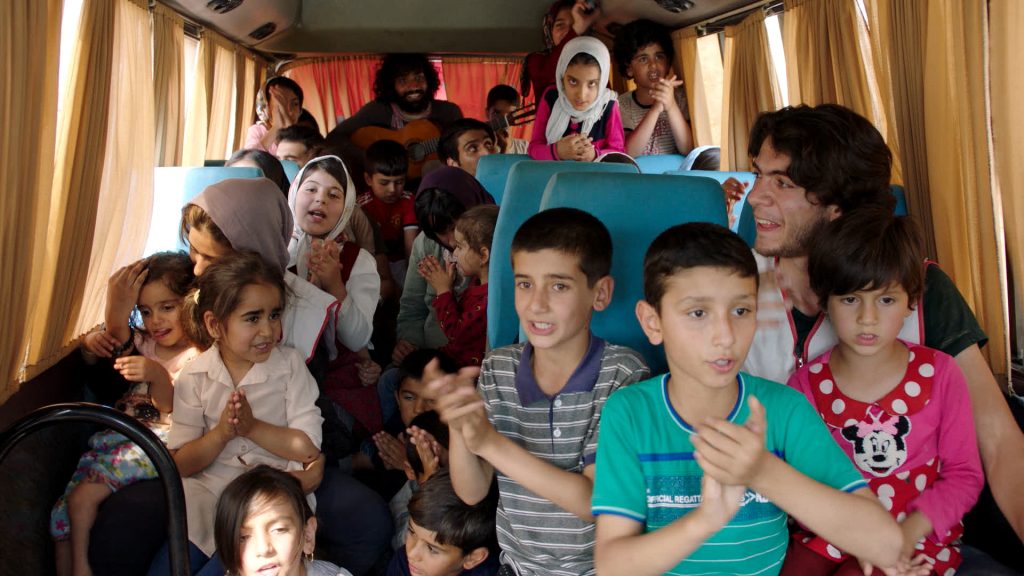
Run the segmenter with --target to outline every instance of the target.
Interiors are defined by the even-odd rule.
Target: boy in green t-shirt
[[[671,373],[621,389],[609,397],[602,419],[591,511],[597,518],[595,564],[601,574],[777,574],[783,565],[788,540],[786,513],[866,562],[888,567],[895,565],[901,546],[900,530],[867,488],[865,481],[834,442],[811,405],[795,391],[776,383],[739,373],[756,329],[758,272],[750,250],[738,236],[717,225],[696,223],[676,226],[661,234],[651,245],[644,260],[645,299],[637,303],[637,316],[651,343],[664,345]]]

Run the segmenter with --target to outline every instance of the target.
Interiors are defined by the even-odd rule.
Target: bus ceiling
[[[542,48],[540,23],[552,0],[432,0],[417,2],[405,0],[166,0],[160,1],[199,25],[213,29],[234,41],[270,55],[276,54],[288,57],[314,56],[344,53],[425,52],[432,53],[488,53],[503,54],[528,53]],[[592,0],[602,8],[603,16],[597,27],[600,32],[613,33],[616,26],[644,17],[677,29],[765,1],[739,0]]]

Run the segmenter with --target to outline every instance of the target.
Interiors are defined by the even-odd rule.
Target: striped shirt
[[[649,372],[640,355],[627,348],[610,344],[591,334],[588,351],[560,393],[549,397],[539,388],[532,370],[532,347],[528,344],[518,344],[493,350],[484,360],[478,387],[486,403],[489,418],[497,430],[536,456],[564,470],[581,474],[584,467],[595,462],[600,413],[608,396],[619,387],[648,378]],[[497,516],[497,532],[502,551],[501,561],[521,575],[561,575],[570,576],[594,574],[593,556],[594,526],[530,491],[497,471],[500,497]]]

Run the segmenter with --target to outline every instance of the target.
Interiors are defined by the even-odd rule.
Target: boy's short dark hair
[[[277,184],[286,198],[289,192],[290,183],[285,172],[282,164],[275,156],[263,150],[255,149],[241,149],[234,152],[225,163],[225,167],[230,167],[240,162],[247,160],[252,160],[259,168],[265,177]]]
[[[408,152],[402,144],[393,140],[382,139],[375,142],[366,149],[365,156],[365,172],[370,175],[379,174],[386,176],[406,176],[408,169]]]
[[[470,118],[462,118],[449,124],[441,135],[438,146],[438,156],[441,161],[445,162],[450,159],[456,162],[459,162],[459,150],[458,139],[467,132],[475,130],[483,130],[493,140],[495,136],[493,130],[490,125],[476,119]]]
[[[621,27],[619,31],[615,34],[613,50],[613,56],[621,74],[626,75],[633,59],[640,50],[651,44],[657,44],[666,55],[668,60],[668,65],[671,66],[673,57],[673,46],[670,29],[648,20],[636,20]]]
[[[666,290],[667,281],[679,272],[699,267],[708,267],[725,269],[744,278],[752,277],[756,284],[759,280],[757,265],[750,248],[740,237],[723,226],[701,222],[694,222],[674,226],[659,234],[647,250],[644,260],[644,299],[660,313],[660,304]]]
[[[318,122],[312,114],[303,107],[297,120],[297,124],[306,126],[314,130],[322,136]]]
[[[400,389],[402,384],[407,378],[422,379],[424,370],[427,364],[434,359],[438,359],[439,367],[444,373],[451,374],[457,372],[459,367],[455,360],[445,353],[437,349],[424,348],[415,350],[407,354],[398,365],[398,380]]]
[[[284,76],[276,76],[268,80],[264,87],[264,96],[268,104],[271,100],[270,95],[270,89],[275,86],[277,86],[291,91],[298,97],[300,107],[303,104],[304,96],[302,89],[294,80]]]
[[[465,504],[456,494],[452,486],[449,471],[441,469],[422,485],[413,495],[408,506],[409,514],[412,521],[425,529],[436,533],[436,541],[442,545],[451,545],[460,549],[464,555],[478,548],[491,548],[496,536],[495,532],[496,492],[493,488],[489,496],[476,505]]]
[[[441,244],[438,234],[444,234],[452,230],[455,222],[466,210],[462,202],[452,193],[444,189],[435,187],[423,189],[416,195],[414,203],[414,210],[421,230],[426,237]]]
[[[579,267],[587,278],[588,286],[593,287],[597,281],[610,274],[613,248],[611,236],[604,224],[590,213],[574,208],[554,208],[537,213],[521,225],[513,239],[511,250],[513,256],[518,252],[537,252],[547,249],[552,249],[576,256]]]
[[[479,205],[468,210],[460,216],[456,223],[456,228],[465,238],[470,248],[477,252],[484,248],[491,249],[494,230],[499,210],[498,205]]]
[[[319,149],[324,142],[323,136],[315,129],[307,125],[301,124],[296,124],[282,129],[277,133],[276,140],[279,143],[283,141],[296,142],[302,143],[307,149],[307,151],[313,151]]]
[[[823,206],[837,205],[843,213],[865,206],[876,205],[892,211],[895,201],[890,189],[892,155],[881,134],[868,120],[849,109],[835,104],[824,104],[812,108],[808,106],[787,107],[760,115],[753,126],[747,153],[756,158],[765,139],[771,138],[771,145],[776,151],[791,157],[787,174],[798,186],[803,187],[814,202]]]
[[[437,412],[433,410],[429,410],[419,414],[410,422],[409,427],[417,427],[432,435],[437,442],[446,449],[449,447],[449,427],[440,418]],[[406,456],[410,466],[417,475],[424,473],[424,467],[418,453],[416,445],[412,443],[412,438],[406,435],[405,444]]]
[[[517,106],[520,104],[521,100],[519,93],[512,86],[503,84],[493,86],[488,93],[486,103],[486,109],[489,110],[500,101],[505,101]]]
[[[811,288],[819,299],[820,306],[825,310],[829,296],[847,294],[860,290],[882,288],[892,284],[900,284],[908,295],[912,306],[923,294],[925,273],[921,234],[916,224],[910,218],[893,216],[891,211],[878,208],[862,208],[843,215],[826,225],[814,239],[808,258],[808,269]]]

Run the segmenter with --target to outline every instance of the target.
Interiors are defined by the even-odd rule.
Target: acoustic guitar
[[[408,176],[413,179],[421,177],[423,165],[430,160],[437,160],[437,152],[440,136],[440,128],[428,119],[419,119],[409,123],[399,130],[374,126],[363,127],[355,131],[351,137],[351,142],[365,150],[376,141],[384,139],[393,140],[402,144],[407,149],[409,162]],[[489,125],[496,132],[514,126],[523,125],[533,120],[536,113],[536,103],[530,103],[507,115],[490,120]]]

